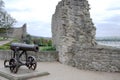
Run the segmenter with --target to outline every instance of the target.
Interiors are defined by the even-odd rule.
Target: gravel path
[[[40,71],[46,71],[50,73],[50,75],[41,77],[34,78],[28,79],[31,80],[120,80],[120,73],[115,73],[99,72],[89,71],[81,70],[65,65],[61,64],[58,62],[38,62],[37,70]],[[0,67],[3,67],[3,61],[0,61]],[[2,77],[0,77],[0,80],[8,80]]]
[[[65,65],[61,64],[58,62],[51,62],[53,63],[47,62],[42,62],[38,63],[38,69],[40,70],[47,71],[51,74],[50,75],[38,78],[29,79],[32,80],[120,80],[120,73],[114,73],[100,72],[89,71],[81,70],[75,68]]]

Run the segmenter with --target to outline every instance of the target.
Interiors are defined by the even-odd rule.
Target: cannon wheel
[[[6,63],[10,61],[9,60],[5,60],[4,63],[4,67],[9,67]],[[8,64],[9,64],[10,63],[8,63]]]
[[[35,70],[37,66],[37,64],[36,60],[33,56],[29,56],[28,59],[28,63],[27,67],[30,69]]]
[[[18,63],[16,59],[15,58],[11,58],[13,59],[10,59],[9,63],[10,67],[10,71],[13,73],[17,73],[18,69]]]

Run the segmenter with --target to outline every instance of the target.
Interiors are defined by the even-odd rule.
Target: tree
[[[5,33],[2,33],[2,34],[6,34],[6,38],[7,37],[9,29],[14,25],[15,22],[16,24],[16,20],[12,17],[11,16],[11,15],[6,12],[4,8],[4,4],[3,0],[0,0],[0,28],[2,28],[3,29],[4,27],[4,30],[7,30],[3,32]],[[1,32],[0,33],[1,35]]]
[[[16,24],[16,20],[15,19],[11,17],[11,15],[6,12],[2,12],[4,13],[1,13],[0,23],[0,27],[5,28],[9,28],[13,26],[14,24],[15,22]]]
[[[14,24],[15,22],[16,24],[16,20],[12,17],[11,16],[11,15],[7,13],[4,9],[4,2],[1,0],[0,1],[0,29],[1,27],[4,28],[9,28],[13,26]]]
[[[38,38],[34,38],[33,41],[33,42],[35,45],[39,45],[40,47],[40,40]]]
[[[48,40],[48,46],[52,46],[52,40]]]
[[[25,39],[22,41],[25,42],[26,44],[30,44],[32,40],[31,35],[27,34]]]
[[[0,13],[2,11],[4,6],[4,2],[1,0],[0,1]]]

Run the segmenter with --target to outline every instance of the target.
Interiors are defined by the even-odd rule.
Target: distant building
[[[0,36],[5,37],[15,38],[21,40],[25,38],[27,33],[26,29],[26,25],[25,23],[22,27],[18,28],[10,28],[7,30],[4,28],[0,28]]]
[[[25,38],[27,33],[26,29],[26,25],[25,23],[22,27],[18,28],[14,28],[11,38],[12,37],[19,39],[20,39],[20,40]]]

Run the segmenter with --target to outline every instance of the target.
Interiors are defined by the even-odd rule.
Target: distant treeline
[[[120,41],[120,37],[96,37],[96,41]]]
[[[29,44],[33,43],[40,46],[52,46],[52,39],[51,38],[41,37],[32,36],[28,34],[24,40],[22,41],[28,44]]]

